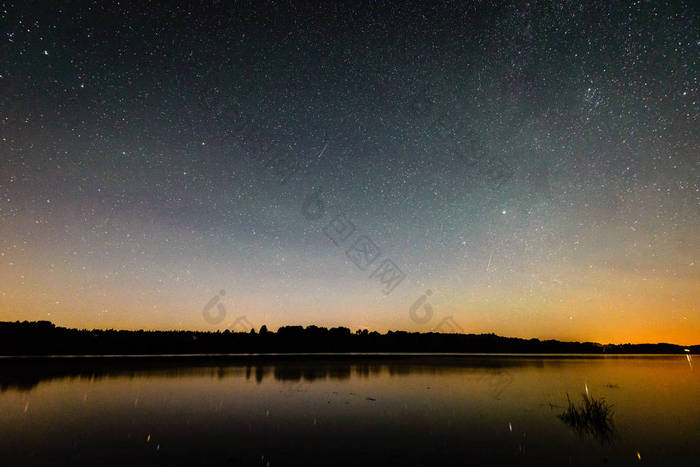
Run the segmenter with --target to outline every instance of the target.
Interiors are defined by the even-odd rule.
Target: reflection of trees
[[[346,363],[338,363],[331,365],[324,366],[310,365],[289,365],[283,364],[274,366],[274,379],[281,381],[299,381],[303,380],[312,382],[312,381],[328,379],[345,380],[351,378],[352,366]]]
[[[260,366],[256,366],[255,374],[255,378],[256,382],[260,383],[263,379],[265,375],[266,372],[264,367]]]
[[[180,366],[184,363],[181,359],[171,362],[157,362],[149,359],[133,358],[120,359],[112,358],[72,358],[68,359],[52,358],[50,359],[37,359],[18,361],[5,361],[0,363],[0,391],[4,392],[10,389],[25,391],[30,391],[43,382],[66,379],[78,382],[95,382],[111,378],[125,378],[129,379],[153,377],[158,378],[176,378],[192,376],[201,376],[222,379],[234,377],[243,377],[245,368],[238,366],[212,366],[210,361],[207,365],[195,362],[187,366]]]
[[[354,370],[356,375],[360,377],[368,378],[371,376],[376,376],[380,374],[383,368],[383,366],[379,364],[362,363],[354,364]]]
[[[113,357],[0,359],[0,390],[5,391],[9,389],[29,391],[42,382],[67,379],[81,381],[97,381],[110,378],[151,378],[209,377],[221,380],[232,378],[254,379],[259,383],[271,375],[276,381],[309,382],[324,380],[347,380],[353,378],[374,378],[383,374],[395,377],[401,377],[416,374],[436,375],[458,373],[469,377],[478,378],[491,385],[502,387],[502,377],[508,376],[508,368],[541,364],[530,359],[470,357],[391,356],[310,356],[287,356],[155,357]],[[554,360],[549,364],[557,364]]]

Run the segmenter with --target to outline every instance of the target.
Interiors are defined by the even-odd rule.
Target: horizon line
[[[87,328],[82,328],[62,326],[49,320],[17,320],[13,321],[0,321],[0,325],[7,323],[49,323],[56,328],[81,331],[100,331],[105,332],[109,331],[124,332],[178,332],[212,334],[222,334],[227,331],[232,334],[250,334],[252,330],[258,335],[263,326],[268,333],[276,334],[281,328],[300,328],[304,330],[311,328],[330,330],[335,329],[348,329],[352,336],[362,331],[366,331],[370,334],[386,335],[393,333],[419,334],[424,335],[437,334],[471,336],[485,336],[489,335],[506,339],[515,339],[525,341],[531,341],[579,344],[593,344],[601,347],[630,345],[634,346],[651,345],[671,345],[688,348],[700,346],[700,344],[681,344],[663,341],[634,343],[630,342],[613,343],[609,342],[604,344],[596,341],[572,340],[561,340],[552,338],[544,339],[536,337],[525,337],[505,336],[490,332],[475,333],[471,332],[445,332],[433,329],[428,331],[387,330],[383,332],[376,330],[370,330],[366,328],[359,328],[353,329],[347,326],[335,326],[331,327],[315,325],[280,325],[275,332],[271,330],[264,324],[256,331],[254,327],[247,331],[226,329],[206,330],[180,329],[147,329]]]

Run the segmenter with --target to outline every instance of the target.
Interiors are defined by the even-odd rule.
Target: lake
[[[0,466],[59,465],[204,465],[208,466],[361,465],[696,465],[700,452],[700,377],[693,361],[684,355],[658,356],[341,355],[47,358],[0,358]],[[559,417],[567,405],[567,393],[576,404],[586,392],[595,398],[604,397],[614,412],[610,429],[603,433],[572,428]]]

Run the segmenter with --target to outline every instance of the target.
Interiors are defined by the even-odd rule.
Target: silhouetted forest
[[[570,342],[502,337],[494,334],[466,334],[412,333],[401,331],[390,331],[384,334],[360,330],[353,333],[346,327],[327,328],[314,326],[285,326],[272,333],[263,325],[259,331],[252,330],[247,333],[232,332],[166,331],[82,330],[59,327],[48,321],[0,322],[0,355],[136,355],[234,353],[326,353],[347,352],[370,353],[380,352],[395,353],[407,352],[412,353],[543,353],[628,354],[682,354],[687,349],[694,354],[700,349],[698,345],[686,347],[667,343],[607,345],[589,342]]]

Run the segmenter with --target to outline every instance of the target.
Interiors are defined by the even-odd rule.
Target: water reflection
[[[692,464],[700,455],[700,409],[696,401],[700,390],[699,374],[679,356],[607,358],[598,357],[386,356],[254,356],[114,358],[0,359],[0,464],[7,465],[268,465],[437,465],[459,463],[478,465],[628,465],[640,462],[652,465]],[[613,443],[573,428],[559,417],[567,408],[567,392],[580,409],[579,394],[585,391],[615,406]]]
[[[500,384],[509,385],[512,380],[510,369],[526,366],[542,367],[543,363],[539,358],[515,358],[451,355],[447,358],[441,356],[391,355],[321,356],[317,355],[295,356],[220,356],[94,357],[12,358],[0,359],[0,390],[16,389],[22,391],[31,391],[42,382],[65,379],[95,382],[105,378],[134,378],[152,376],[175,378],[189,376],[208,376],[217,378],[244,377],[247,381],[252,378],[258,383],[270,377],[277,381],[287,381],[346,380],[352,377],[369,378],[385,373],[391,376],[407,376],[413,374],[439,375],[465,371],[478,374],[485,382],[497,386],[496,379],[503,379]],[[552,357],[551,364],[557,364],[558,359]],[[250,364],[251,359],[257,364]]]

